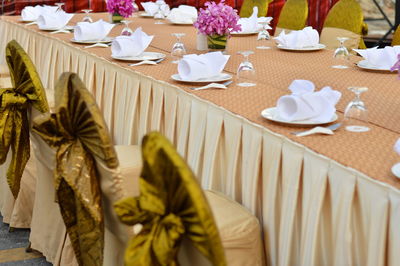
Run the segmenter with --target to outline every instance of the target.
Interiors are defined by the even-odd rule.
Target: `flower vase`
[[[112,15],[111,13],[111,22],[115,24],[121,23],[121,22],[124,18],[123,16],[117,13],[113,13]]]
[[[227,43],[228,37],[227,35],[219,35],[213,34],[215,35],[208,35],[207,38],[207,42],[208,48],[209,50],[220,51],[222,52],[226,50]]]

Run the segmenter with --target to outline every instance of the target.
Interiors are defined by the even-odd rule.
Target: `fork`
[[[50,33],[50,34],[65,33],[72,33],[68,30],[64,29],[59,29],[61,30],[57,30]]]
[[[38,24],[37,21],[35,21],[25,24],[27,26],[33,25],[37,25]]]
[[[129,64],[127,65],[130,66],[137,66],[146,64],[151,65],[155,65],[159,63],[165,59],[166,58],[161,58],[153,61],[149,60],[144,60],[137,63]]]
[[[200,87],[189,88],[192,90],[201,90],[213,88],[223,89],[227,89],[227,86],[231,84],[233,81],[229,80],[231,81],[227,81],[223,83],[211,83],[207,85]]]
[[[313,134],[320,133],[324,134],[333,135],[333,131],[339,128],[342,124],[340,123],[336,123],[329,126],[325,127],[318,126],[313,128],[309,130],[303,131],[292,132],[290,133],[299,137],[306,136]]]
[[[89,48],[98,47],[102,47],[107,48],[112,44],[100,43],[95,43],[95,44],[83,47],[86,49]]]

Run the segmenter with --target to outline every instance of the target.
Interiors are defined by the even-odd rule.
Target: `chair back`
[[[268,10],[268,6],[271,1],[272,3],[272,0],[244,0],[241,7],[239,14],[240,17],[249,17],[251,16],[253,12],[253,8],[256,6],[258,7],[258,17],[263,17],[267,15]]]
[[[393,46],[400,45],[400,25],[399,25],[396,30],[393,36],[393,37],[391,45]]]
[[[331,49],[337,48],[339,45],[339,41],[335,38],[340,37],[347,37],[350,39],[344,44],[349,50],[357,48],[366,48],[362,36],[362,35],[366,35],[368,31],[367,26],[362,19],[364,19],[362,10],[360,4],[355,0],[340,0],[331,9],[326,17],[321,35],[320,42],[324,44]]]
[[[11,83],[11,88],[0,88],[0,165],[5,162],[9,151],[11,150],[12,155],[7,172],[7,181],[10,187],[12,194],[16,198],[19,192],[21,179],[23,173],[30,156],[30,123],[29,114],[32,107],[42,113],[49,111],[45,91],[35,67],[27,53],[23,49],[14,39],[6,45],[6,59],[10,72]]]
[[[136,197],[131,197],[120,201],[115,205],[115,209],[121,221],[128,225],[142,224],[144,228],[129,242],[125,255],[125,265],[179,265],[177,258],[180,244],[184,238],[189,239],[198,250],[214,265],[226,265],[224,252],[218,230],[210,208],[202,190],[196,180],[191,170],[168,141],[158,133],[154,132],[145,136],[142,143],[143,167],[140,179],[140,195]]]
[[[294,30],[301,30],[306,26],[306,22],[308,17],[308,4],[307,0],[288,0],[284,5],[279,16],[279,20],[278,21],[276,30],[274,35],[276,36],[283,30],[287,31]]]

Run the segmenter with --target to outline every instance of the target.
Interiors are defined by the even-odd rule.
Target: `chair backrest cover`
[[[258,8],[258,17],[263,17],[267,15],[268,7],[269,3],[273,1],[271,0],[244,0],[239,13],[240,17],[249,17],[251,16],[253,12],[253,9],[256,5]]]
[[[63,73],[56,84],[55,95],[56,113],[36,118],[33,130],[50,146],[56,148],[56,160],[55,183],[56,197],[60,206],[60,210],[79,265],[103,265],[104,236],[104,222],[100,183],[95,160],[100,160],[109,168],[114,169],[118,167],[118,160],[106,125],[102,115],[93,97],[76,74],[72,73]]]
[[[400,45],[400,25],[399,25],[396,30],[393,36],[392,42],[391,44],[392,46],[399,45]]]
[[[0,88],[0,164],[4,163],[11,148],[12,154],[12,158],[7,173],[7,180],[14,197],[17,197],[20,187],[21,178],[27,162],[30,156],[30,144],[29,135],[30,125],[28,117],[28,111],[32,107],[43,113],[49,111],[44,88],[34,65],[28,55],[14,39],[6,45],[6,59],[10,72],[10,76],[12,84],[12,88]]]
[[[143,166],[140,182],[140,196],[128,198],[120,201],[115,205],[115,209],[122,222],[129,225],[142,224],[144,228],[129,242],[125,255],[125,265],[179,265],[177,261],[178,250],[183,237],[187,237],[200,252],[211,261],[213,265],[226,265],[224,252],[218,230],[211,211],[203,192],[196,180],[191,170],[168,141],[158,133],[154,132],[145,136],[142,144]]]
[[[308,5],[307,0],[288,0],[284,5],[281,11],[277,25],[277,30],[274,35],[277,35],[281,29],[290,30],[301,30],[306,26],[306,22],[308,17]]]

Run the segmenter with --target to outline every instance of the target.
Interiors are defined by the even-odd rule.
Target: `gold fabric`
[[[104,237],[104,221],[101,200],[101,192],[93,156],[101,160],[110,168],[117,168],[118,160],[105,123],[92,95],[86,89],[84,85],[77,75],[73,73],[64,73],[57,82],[55,89],[56,113],[35,120],[34,131],[40,135],[49,145],[57,149],[56,158],[55,188],[63,219],[73,246],[79,265],[102,265],[103,259]]]
[[[399,45],[400,45],[400,25],[399,25],[396,30],[393,36],[392,42],[391,44],[392,46]]]
[[[299,30],[303,29],[306,25],[308,14],[308,5],[307,0],[288,0],[284,5],[281,12],[279,16],[279,21],[278,19],[277,27],[284,29],[293,30]]]
[[[142,146],[143,160],[143,168],[140,180],[140,196],[128,198],[115,203],[116,212],[122,222],[129,225],[140,223],[144,226],[139,234],[130,240],[125,255],[125,265],[178,265],[177,257],[179,246],[183,236],[188,237],[197,249],[215,265],[226,265],[224,252],[219,234],[212,213],[205,197],[193,174],[186,164],[167,140],[158,133],[153,132],[144,137]]]
[[[329,12],[326,18],[324,23],[324,27],[338,28],[348,30],[360,35],[366,35],[368,31],[367,24],[364,23],[363,19],[363,15],[361,7],[356,0],[340,0],[335,4]],[[363,39],[361,37],[359,47],[364,48],[366,47],[364,43]]]
[[[267,15],[268,10],[268,6],[271,1],[272,3],[272,0],[244,0],[239,13],[240,17],[249,17],[252,15],[254,6],[257,6],[258,8],[258,17],[262,17]]]
[[[40,79],[32,62],[29,57],[20,45],[14,40],[9,42],[6,48],[6,58],[10,72],[12,87],[0,89],[0,134],[1,138],[0,143],[0,164],[4,163],[10,148],[12,152],[12,158],[7,173],[7,180],[13,195],[16,198],[19,193],[21,178],[27,162],[30,156],[29,126],[28,115],[28,107],[32,106],[41,112],[48,112],[49,108],[47,102],[44,89]]]

